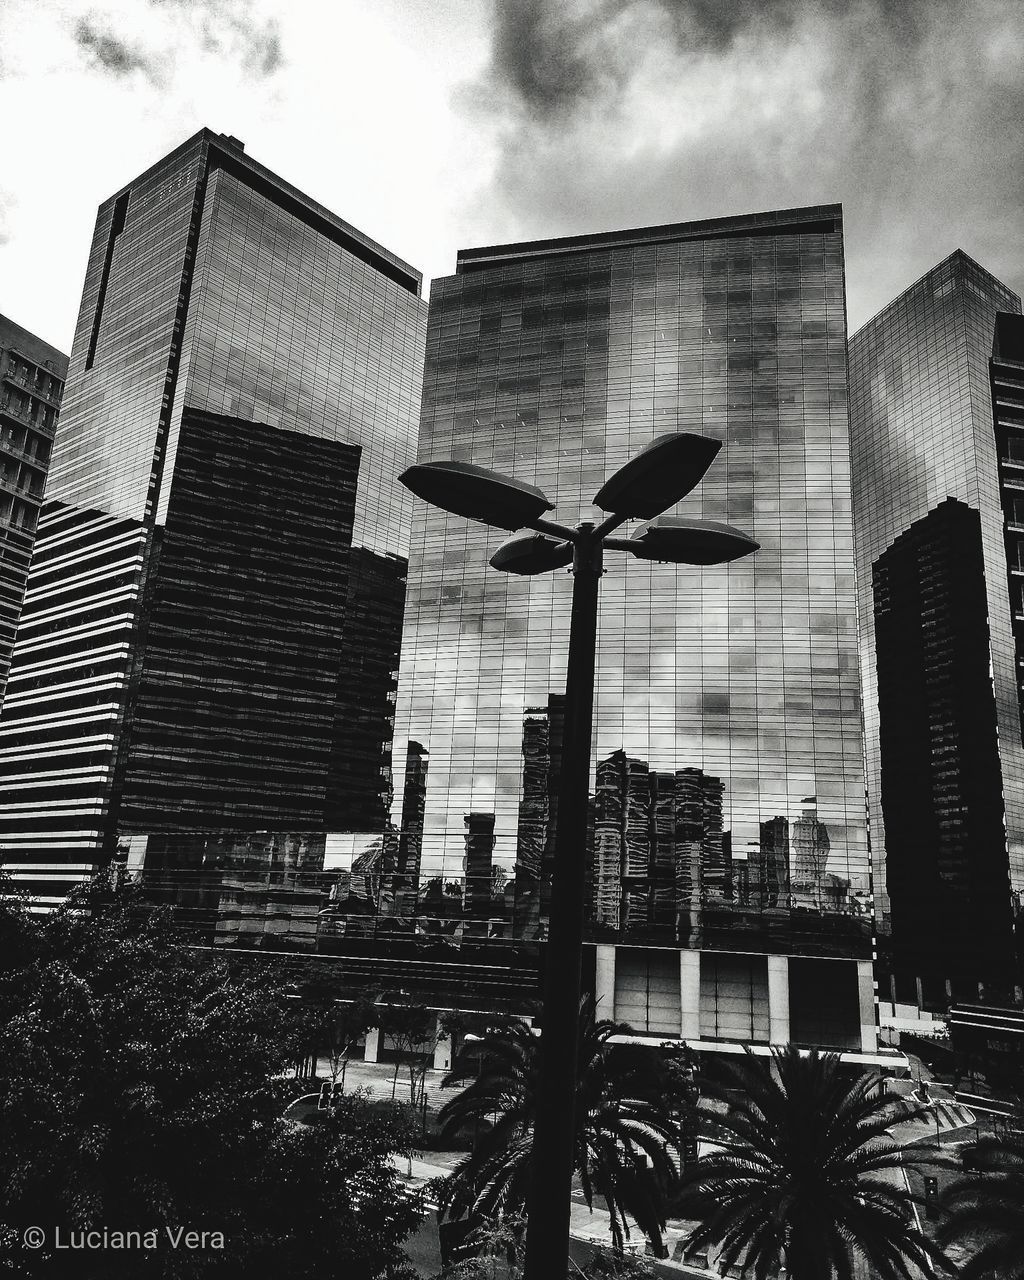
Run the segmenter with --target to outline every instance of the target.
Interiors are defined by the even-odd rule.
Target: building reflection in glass
[[[792,820],[780,814],[760,824],[759,841],[733,860],[730,831],[723,829],[727,798],[723,781],[693,767],[661,772],[619,749],[597,763],[589,832],[588,937],[592,940],[666,946],[701,946],[703,917],[715,918],[720,931],[724,915],[751,920],[765,913],[778,918],[826,913],[862,918],[866,907],[851,898],[848,879],[829,870],[830,839],[827,825],[817,817],[816,797],[805,797]],[[406,825],[375,838],[350,837],[362,845],[330,889],[331,908],[324,913],[322,929],[344,934],[344,915],[375,918],[372,928],[403,932],[411,937],[443,935],[456,944],[467,938],[503,939],[512,945],[544,938],[551,878],[564,698],[552,694],[544,704],[527,709],[522,726],[522,791],[516,860],[510,869],[494,862],[496,814],[479,810],[463,815],[463,859],[458,874],[426,878],[413,892],[419,835],[427,800],[425,751],[419,743],[410,743],[404,788]]]

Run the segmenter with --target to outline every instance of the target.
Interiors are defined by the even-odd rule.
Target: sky
[[[844,205],[850,331],[947,254],[960,247],[1019,293],[1024,284],[1024,0],[287,0],[0,0],[0,311],[61,349],[70,348],[97,204],[204,125],[242,138],[249,154],[433,278],[453,273],[458,248],[839,201]]]

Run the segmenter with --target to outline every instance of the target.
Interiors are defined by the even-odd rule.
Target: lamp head
[[[642,559],[704,566],[729,562],[758,550],[760,544],[743,532],[724,523],[684,517],[660,516],[641,528],[628,539],[617,539],[614,545]]]
[[[594,498],[594,502],[600,509],[621,517],[651,519],[677,503],[690,492],[702,479],[721,447],[721,441],[694,433],[670,433],[658,437],[625,464],[607,480]]]
[[[490,566],[501,571],[527,576],[566,567],[572,563],[574,550],[571,543],[554,538],[542,533],[523,529],[504,542],[490,559]]]
[[[441,461],[413,465],[401,474],[399,481],[414,494],[440,509],[492,526],[509,530],[516,530],[532,523],[554,508],[543,492],[537,487],[474,464],[454,461]]]

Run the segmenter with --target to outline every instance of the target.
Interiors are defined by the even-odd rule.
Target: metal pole
[[[533,1163],[526,1238],[524,1280],[549,1280],[567,1275],[575,1133],[575,1114],[587,827],[596,650],[598,589],[601,573],[601,540],[593,536],[593,524],[580,524],[573,565],[574,576],[566,682],[566,703],[550,914],[546,946],[540,1082],[532,1152]]]

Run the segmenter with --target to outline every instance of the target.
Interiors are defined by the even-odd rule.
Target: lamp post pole
[[[573,584],[566,679],[565,714],[551,903],[545,955],[540,1077],[533,1145],[533,1165],[526,1240],[525,1280],[561,1277],[567,1272],[574,1152],[579,1010],[585,899],[586,844],[596,651],[598,592],[602,568],[602,541],[591,524],[580,524],[573,557]]]

